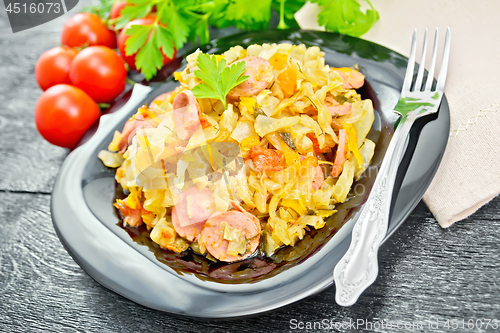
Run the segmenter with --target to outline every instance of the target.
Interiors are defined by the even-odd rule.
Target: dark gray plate
[[[171,313],[197,317],[222,318],[246,316],[271,310],[299,300],[322,290],[333,283],[332,272],[337,262],[347,250],[353,225],[358,215],[356,210],[337,233],[331,236],[325,244],[306,260],[272,277],[253,283],[227,285],[198,279],[192,274],[180,275],[167,266],[159,262],[147,247],[135,243],[123,229],[116,225],[117,218],[111,205],[114,193],[114,174],[103,166],[96,154],[107,147],[115,129],[121,130],[126,120],[144,103],[149,103],[159,94],[173,89],[177,85],[171,79],[148,94],[150,88],[139,86],[135,88],[130,101],[118,111],[101,118],[99,129],[88,142],[69,154],[59,173],[53,192],[51,205],[53,222],[59,238],[75,261],[92,277],[106,287],[142,305]],[[364,40],[330,33],[303,31],[265,31],[267,32],[244,33],[217,40],[204,48],[211,53],[222,52],[235,45],[247,46],[254,43],[279,42],[303,43],[309,46],[318,45],[326,52],[326,62],[333,66],[351,66],[358,63],[366,77],[366,85],[361,91],[362,95],[373,100],[377,115],[371,135],[377,142],[377,150],[372,163],[375,170],[382,160],[397,118],[392,111],[398,100],[407,62],[406,58],[386,48]],[[418,203],[433,178],[443,155],[449,133],[449,111],[447,102],[445,97],[437,115],[418,121],[412,130],[398,176],[401,188],[394,202],[387,238],[404,220]]]

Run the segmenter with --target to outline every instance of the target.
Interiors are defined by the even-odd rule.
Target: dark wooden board
[[[5,13],[2,11],[0,17],[0,177],[0,190],[11,190],[33,192],[50,193],[59,168],[67,154],[68,150],[54,146],[45,141],[38,133],[34,121],[34,111],[37,99],[42,93],[38,86],[34,76],[35,65],[38,58],[43,52],[59,44],[58,33],[50,24],[48,28],[40,29],[34,29],[15,34],[10,31]]]
[[[374,285],[368,289],[353,308],[341,308],[335,304],[333,287],[317,295],[279,310],[252,318],[227,321],[206,320],[202,321],[173,316],[138,305],[102,287],[79,268],[63,248],[53,230],[49,210],[50,196],[41,194],[13,193],[0,193],[0,305],[0,330],[21,331],[47,330],[51,331],[76,330],[127,332],[146,331],[215,332],[237,331],[242,332],[291,332],[290,321],[294,319],[305,322],[320,321],[324,319],[347,322],[359,320],[417,321],[438,320],[443,324],[445,319],[500,318],[498,297],[500,293],[498,261],[500,253],[495,230],[500,227],[500,200],[496,199],[470,218],[445,230],[441,229],[423,203],[419,204],[411,216],[380,250],[380,274]]]
[[[204,320],[176,317],[140,306],[102,287],[85,273],[72,259],[61,245],[53,229],[50,214],[50,194],[55,177],[68,151],[51,145],[43,140],[37,132],[33,120],[34,107],[41,92],[34,78],[34,67],[39,54],[58,44],[58,35],[65,17],[40,29],[32,29],[15,35],[11,33],[5,13],[1,10],[0,15],[0,332],[81,331],[104,332],[133,332],[144,331],[167,332],[269,332],[319,331],[294,329],[291,320],[319,323],[323,320],[348,323],[363,320],[375,323],[383,320],[393,322],[421,322],[422,326],[414,331],[430,332],[428,320],[439,320],[439,331],[444,331],[445,319],[495,319],[500,320],[500,249],[497,238],[500,222],[500,198],[495,199],[468,219],[460,222],[445,230],[441,229],[424,204],[420,203],[404,224],[380,250],[380,275],[374,284],[362,296],[357,304],[349,308],[341,308],[334,303],[335,288],[331,287],[317,295],[270,313],[251,318],[226,321]],[[380,327],[372,331],[381,332],[396,331]],[[340,329],[344,331],[360,331],[353,329]]]

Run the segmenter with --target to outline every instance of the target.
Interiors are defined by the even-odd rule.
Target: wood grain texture
[[[34,121],[34,111],[37,99],[42,93],[37,84],[34,74],[34,70],[37,59],[45,51],[58,45],[58,33],[54,31],[38,30],[16,34],[12,34],[5,25],[6,19],[3,12],[0,21],[0,135],[0,190],[50,193],[59,168],[69,150],[51,145],[42,138],[37,131]]]
[[[10,31],[4,11],[0,15],[0,332],[136,332],[140,331],[163,332],[315,332],[320,330],[293,330],[289,321],[320,322],[324,319],[345,322],[360,320],[403,322],[439,320],[440,328],[434,332],[445,332],[443,325],[445,319],[495,318],[500,321],[500,272],[499,268],[500,250],[497,239],[500,222],[500,197],[494,200],[469,218],[445,230],[441,229],[424,204],[420,203],[408,219],[380,249],[380,273],[378,279],[361,297],[357,304],[349,308],[341,308],[334,303],[335,288],[331,287],[317,295],[270,313],[251,318],[226,321],[214,320],[199,320],[174,316],[140,306],[102,287],[85,273],[69,256],[55,234],[50,217],[50,192],[59,168],[67,154],[67,150],[50,145],[39,136],[33,122],[33,110],[40,93],[33,74],[35,61],[42,52],[58,44],[59,31],[66,17],[48,24],[39,29],[33,29],[13,35]],[[429,332],[428,325],[413,331]],[[379,328],[376,332],[399,331]],[[363,330],[342,329],[354,332]]]
[[[52,226],[49,210],[50,196],[21,193],[0,193],[0,284],[0,330],[19,331],[74,331],[117,332],[155,331],[170,332],[224,332],[236,330],[240,332],[291,332],[290,319],[306,322],[319,322],[324,319],[347,322],[359,320],[419,321],[455,319],[500,318],[498,298],[500,294],[498,260],[500,252],[494,231],[500,227],[500,200],[496,199],[469,219],[457,224],[446,230],[441,229],[425,206],[421,203],[406,222],[380,250],[380,274],[374,285],[367,290],[353,307],[341,308],[334,303],[334,286],[315,296],[270,313],[251,318],[226,321],[200,320],[173,316],[138,305],[102,287],[79,268],[60,244]],[[373,330],[381,333],[388,330]]]

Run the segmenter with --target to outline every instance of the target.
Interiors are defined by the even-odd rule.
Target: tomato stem
[[[132,80],[128,77],[126,78],[126,82],[132,85],[133,87],[136,83],[136,82]]]
[[[104,109],[104,110],[109,108],[112,105],[108,103],[97,103],[97,105],[98,105],[100,109]]]

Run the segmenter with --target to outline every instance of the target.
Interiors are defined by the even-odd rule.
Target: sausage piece
[[[175,207],[174,207],[172,211],[172,223],[176,232],[182,237],[183,237],[190,241],[197,241],[206,221],[203,221],[186,226],[181,226],[179,216]]]
[[[280,151],[272,149],[263,148],[259,146],[250,147],[249,156],[252,160],[256,169],[260,171],[279,171],[283,170],[283,153]]]
[[[118,143],[118,147],[121,153],[124,153],[126,149],[131,143],[133,138],[136,134],[138,130],[143,129],[152,128],[156,128],[153,124],[147,121],[141,114],[137,114],[133,120],[127,121],[122,132],[122,138],[119,144]]]
[[[189,140],[194,133],[200,126],[200,119],[199,115],[201,112],[201,108],[196,98],[191,91],[185,90],[176,95],[173,101],[173,117],[176,133],[179,138],[186,141]]]
[[[312,189],[315,191],[319,189],[322,185],[324,181],[324,174],[323,170],[319,164],[317,158],[315,157],[300,155],[300,160],[302,161],[306,159],[309,159],[309,166],[315,168],[315,176],[313,180],[312,181]]]
[[[343,68],[335,68],[334,70],[340,74],[343,79],[343,85],[344,89],[357,89],[363,86],[365,76],[361,73],[358,71],[351,68],[345,67]]]
[[[252,56],[233,62],[236,63],[244,61],[245,63],[245,68],[244,75],[250,76],[249,78],[234,88],[228,93],[228,97],[232,98],[252,96],[256,95],[267,87],[273,79],[272,67],[266,59],[260,57]]]
[[[180,194],[179,201],[173,209],[172,212],[172,221],[174,228],[179,235],[191,241],[193,241],[197,239],[206,221],[215,211],[215,204],[213,198],[213,192],[208,189],[204,189],[200,190],[195,186],[184,191]]]
[[[351,110],[352,104],[347,102],[343,104],[338,103],[332,96],[327,96],[323,105],[326,107],[332,116],[340,116],[345,115]]]
[[[324,180],[324,174],[322,169],[321,166],[317,165],[316,168],[315,178],[313,180],[312,185],[312,189],[315,191],[319,189],[322,185]]]
[[[247,212],[233,210],[231,211],[214,213],[207,221],[201,232],[200,242],[203,242],[206,248],[211,255],[221,261],[230,262],[241,260],[247,258],[258,248],[260,241],[260,235],[261,229],[259,220],[253,215]],[[242,240],[245,241],[245,252],[237,255],[232,255],[228,253],[229,241],[223,237],[227,226],[236,233],[241,233]]]
[[[334,178],[336,178],[341,174],[343,167],[344,164],[347,158],[346,157],[347,151],[346,147],[347,143],[347,134],[345,129],[341,129],[340,131],[339,129],[339,141],[337,150],[332,171],[331,173]]]

